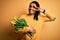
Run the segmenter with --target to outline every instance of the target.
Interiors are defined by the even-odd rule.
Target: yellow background
[[[28,13],[28,9],[29,3],[33,0],[1,0],[0,3],[0,40],[16,40],[17,39],[16,35],[13,31],[12,29],[13,29],[10,24],[10,22],[13,18],[13,17],[17,16],[18,17],[23,14]],[[41,8],[45,8],[49,13],[50,14],[54,14],[52,15],[56,17],[56,21],[52,22],[47,22],[43,25],[42,30],[40,36],[41,34],[41,38],[39,39],[44,40],[60,40],[60,0],[36,0],[40,3],[41,7]]]

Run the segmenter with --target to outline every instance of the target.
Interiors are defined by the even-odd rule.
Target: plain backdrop
[[[0,40],[17,40],[17,37],[14,31],[13,30],[12,26],[11,26],[10,22],[14,17],[18,17],[22,15],[23,14],[29,13],[28,12],[28,7],[31,1],[34,1],[32,0],[0,0]],[[55,18],[56,16],[56,20],[53,22],[47,22],[43,25],[42,30],[40,35],[41,35],[40,39],[43,40],[60,40],[60,0],[37,0],[39,3],[41,7],[41,8],[45,8],[49,13],[50,14],[52,14]]]

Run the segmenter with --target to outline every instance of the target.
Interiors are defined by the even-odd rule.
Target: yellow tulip
[[[17,21],[17,17],[14,17],[14,20]]]
[[[13,17],[15,18],[11,21],[12,26],[14,26],[15,23],[16,25],[17,17]]]
[[[11,24],[17,24],[13,21],[11,21]]]

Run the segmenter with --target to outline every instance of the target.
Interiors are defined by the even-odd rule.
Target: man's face
[[[34,14],[36,12],[37,8],[36,4],[34,3],[33,2],[29,8],[30,10],[31,15],[32,14]]]

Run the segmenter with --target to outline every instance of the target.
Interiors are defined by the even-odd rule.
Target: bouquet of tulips
[[[15,26],[16,27],[16,31],[20,30],[18,29],[23,29],[24,27],[28,27],[28,25],[25,19],[20,19],[16,17],[11,21],[12,26]],[[31,38],[35,35],[31,32],[27,32],[26,34]]]

